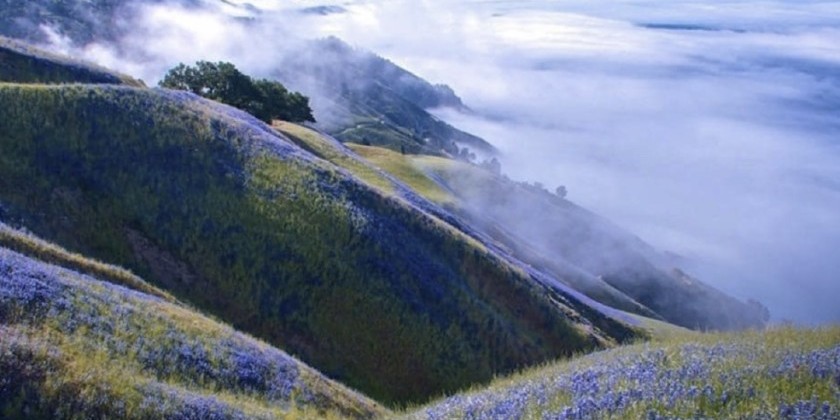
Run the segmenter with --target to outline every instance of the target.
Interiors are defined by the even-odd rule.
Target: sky
[[[569,199],[613,220],[658,248],[685,257],[686,271],[737,297],[758,299],[769,307],[775,319],[809,323],[840,321],[840,136],[840,1],[682,1],[624,0],[488,1],[402,0],[338,1],[343,13],[301,15],[297,10],[329,1],[249,1],[265,11],[259,18],[268,23],[246,27],[231,24],[214,13],[201,14],[163,6],[143,8],[132,35],[123,40],[122,48],[143,59],[129,60],[108,46],[88,46],[83,53],[91,59],[154,82],[168,68],[180,61],[227,59],[258,75],[276,67],[283,47],[301,38],[335,35],[356,46],[372,50],[432,82],[451,85],[473,112],[435,110],[436,115],[495,144],[502,152],[503,171],[516,179],[542,182],[551,189],[560,184],[567,186]],[[224,6],[223,13],[257,17],[248,9]]]

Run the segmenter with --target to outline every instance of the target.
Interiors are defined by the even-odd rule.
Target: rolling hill
[[[491,247],[445,212],[407,190],[389,194],[369,185],[310,153],[246,113],[181,92],[110,85],[38,85],[4,84],[0,86],[0,197],[4,219],[76,252],[126,267],[180,300],[300,357],[303,361],[386,403],[417,401],[532,364],[630,339],[637,334],[632,327],[570,291],[548,287],[544,275]]]
[[[499,251],[543,272],[566,286],[610,307],[694,329],[738,329],[762,326],[766,321],[766,311],[758,304],[744,304],[666,264],[668,260],[641,240],[604,219],[570,202],[531,185],[515,182],[484,168],[455,160],[425,155],[406,155],[382,148],[350,143],[347,148],[323,133],[288,123],[281,123],[277,127],[304,148],[348,170],[371,184],[392,192],[400,188],[411,191],[447,210],[444,216],[439,209],[436,214],[496,247]],[[419,206],[436,213],[436,206],[415,202]],[[547,286],[562,290],[549,279]]]

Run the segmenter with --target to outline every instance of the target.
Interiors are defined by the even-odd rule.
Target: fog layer
[[[493,2],[385,1],[344,5],[348,12],[320,18],[319,30],[379,52],[432,81],[450,84],[477,113],[468,115],[442,109],[438,114],[465,130],[482,136],[502,149],[504,171],[519,179],[539,180],[550,187],[566,184],[573,200],[616,221],[658,247],[687,257],[690,271],[719,288],[742,298],[755,297],[767,304],[776,318],[818,323],[840,319],[840,187],[840,2],[776,1],[634,1],[499,1]]]

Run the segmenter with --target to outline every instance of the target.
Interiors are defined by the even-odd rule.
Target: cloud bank
[[[690,260],[690,271],[716,286],[741,298],[755,297],[767,303],[776,318],[815,323],[840,320],[840,257],[840,79],[840,2],[763,1],[676,2],[534,1],[471,2],[452,6],[441,1],[358,2],[347,15],[331,17],[323,29],[381,53],[429,79],[450,84],[477,113],[469,116],[442,109],[438,115],[497,144],[504,152],[504,169],[516,178],[538,180],[550,186],[566,184],[570,198],[614,220],[660,248],[676,252]]]
[[[171,65],[203,59],[232,61],[256,76],[270,72],[299,39],[333,35],[381,54],[433,82],[451,84],[475,113],[438,110],[437,114],[456,126],[484,137],[502,150],[504,171],[517,179],[540,181],[551,188],[561,183],[569,188],[569,198],[613,220],[659,248],[678,253],[689,261],[688,272],[740,298],[757,298],[768,305],[776,318],[815,323],[840,320],[840,222],[840,2],[779,0],[773,1],[477,1],[409,0],[337,2],[324,13],[300,13],[301,9],[322,6],[325,2],[251,2],[258,10],[235,1],[221,7],[214,6],[204,11],[167,5],[137,7],[127,36],[115,46],[91,45],[74,52],[155,83]]]

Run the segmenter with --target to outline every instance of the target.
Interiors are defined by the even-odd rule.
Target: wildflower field
[[[782,327],[762,332],[755,331],[723,334],[684,333],[677,336],[601,352],[550,365],[497,381],[489,387],[458,394],[431,404],[408,414],[411,419],[655,419],[816,419],[827,420],[840,418],[840,327],[813,329]]]

